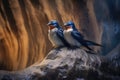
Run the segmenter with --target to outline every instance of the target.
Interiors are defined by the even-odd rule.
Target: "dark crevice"
[[[4,20],[5,22],[6,20],[6,18],[1,6],[0,7],[0,12],[2,16],[2,17]]]
[[[10,25],[11,29],[16,36],[17,39],[18,37],[18,31],[15,19],[14,18],[12,11],[10,7],[10,5],[8,1],[9,0],[2,0],[3,5],[7,18]]]

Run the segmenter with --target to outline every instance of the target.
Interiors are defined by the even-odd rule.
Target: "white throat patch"
[[[71,28],[64,31],[69,32],[70,32],[74,30]]]

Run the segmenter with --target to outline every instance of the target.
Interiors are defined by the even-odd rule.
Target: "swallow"
[[[54,48],[55,47],[65,47],[63,46],[69,47],[69,43],[65,40],[63,33],[63,30],[59,24],[56,20],[52,20],[47,24],[48,28],[48,37]]]
[[[94,42],[93,41],[85,40],[83,35],[79,32],[75,26],[74,22],[70,21],[68,21],[68,22],[64,24],[65,29],[63,33],[64,34],[64,38],[65,38],[67,42],[68,40],[68,43],[72,46],[79,47],[83,46],[89,50],[93,51],[89,46],[93,45],[94,46],[101,46],[101,45]]]

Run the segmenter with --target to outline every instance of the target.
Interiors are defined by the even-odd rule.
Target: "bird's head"
[[[48,29],[51,30],[55,28],[59,28],[58,29],[60,28],[59,24],[56,20],[52,20],[46,25],[50,28]]]
[[[69,21],[65,23],[64,22],[64,26],[66,30],[71,29],[76,30],[76,29],[75,25],[73,21]]]

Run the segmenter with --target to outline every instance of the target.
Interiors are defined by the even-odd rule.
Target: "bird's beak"
[[[64,29],[67,30],[67,29],[66,25],[63,25]]]

